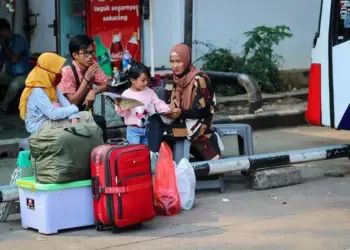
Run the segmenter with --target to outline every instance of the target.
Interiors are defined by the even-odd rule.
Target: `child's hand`
[[[173,108],[177,108],[180,107],[180,106],[177,100],[173,100],[170,105],[172,109]]]
[[[168,114],[168,115],[170,118],[177,119],[181,114],[181,109],[179,108],[172,108]]]

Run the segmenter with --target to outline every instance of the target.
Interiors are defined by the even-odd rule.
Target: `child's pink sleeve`
[[[169,113],[171,109],[170,106],[163,101],[159,99],[156,93],[152,90],[152,103],[155,109],[158,113]]]
[[[130,114],[130,110],[122,110],[118,104],[117,105],[116,103],[115,108],[116,113],[122,117],[125,117],[129,115]]]

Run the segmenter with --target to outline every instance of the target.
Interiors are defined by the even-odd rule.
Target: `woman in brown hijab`
[[[174,75],[173,79],[174,83],[170,101],[173,108],[169,116],[175,120],[167,126],[159,116],[151,116],[149,122],[149,147],[151,151],[158,152],[160,145],[163,140],[171,144],[178,138],[188,138],[191,142],[191,153],[195,156],[197,160],[210,160],[217,159],[221,156],[218,140],[220,140],[215,133],[211,130],[213,119],[215,100],[215,94],[212,88],[209,78],[203,73],[198,70],[191,62],[191,48],[184,44],[177,44],[171,49],[170,56],[170,62]]]

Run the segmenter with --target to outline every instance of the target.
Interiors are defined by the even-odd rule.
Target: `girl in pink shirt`
[[[148,67],[141,63],[134,63],[128,71],[129,79],[130,84],[131,82],[131,87],[126,90],[122,93],[122,96],[130,98],[135,99],[142,102],[145,106],[141,106],[127,110],[121,110],[118,99],[116,102],[116,111],[120,116],[124,117],[124,121],[127,126],[127,139],[130,144],[144,144],[148,145],[148,117],[155,113],[169,113],[171,110],[170,106],[163,101],[159,99],[155,92],[151,89],[147,87],[147,85],[151,76]]]

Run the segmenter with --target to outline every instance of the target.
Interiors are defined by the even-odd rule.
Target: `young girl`
[[[150,72],[148,68],[144,64],[140,63],[134,63],[128,71],[129,82],[132,86],[123,92],[122,96],[129,98],[135,99],[142,102],[145,105],[122,111],[119,105],[119,100],[116,100],[116,113],[123,117],[127,126],[127,139],[130,144],[144,144],[148,145],[148,116],[154,113],[169,113],[171,110],[170,106],[163,101],[159,99],[155,92],[151,89],[147,87],[150,77]]]

